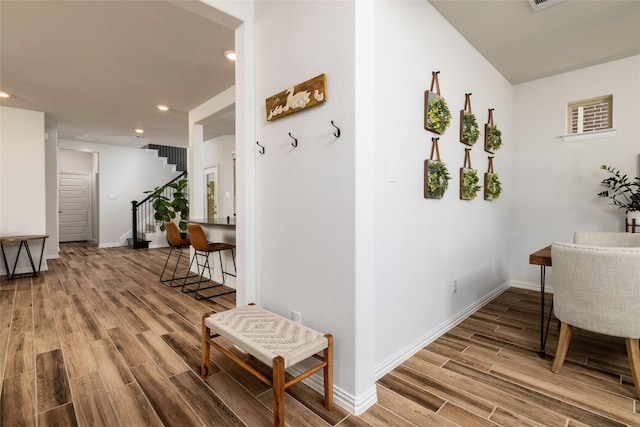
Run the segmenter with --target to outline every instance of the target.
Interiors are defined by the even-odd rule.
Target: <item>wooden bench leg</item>
[[[285,411],[285,376],[284,359],[280,356],[278,356],[273,359],[273,375],[272,379],[273,387],[273,395],[274,403],[273,401],[274,419],[274,427],[284,427]]]
[[[324,374],[324,405],[327,410],[333,410],[333,337],[330,333],[325,335],[328,341],[328,347],[323,351],[323,355],[324,359],[327,364],[324,368],[323,372]]]
[[[209,341],[211,333],[209,328],[205,325],[205,320],[208,315],[204,315],[202,319],[202,352],[201,375],[204,380],[208,377],[210,366],[210,345]]]

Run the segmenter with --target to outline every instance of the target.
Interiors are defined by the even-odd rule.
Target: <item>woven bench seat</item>
[[[284,395],[285,389],[322,369],[324,370],[324,388],[325,408],[331,410],[333,406],[333,337],[329,334],[323,334],[298,323],[254,305],[250,305],[214,314],[205,314],[202,319],[202,377],[206,378],[209,372],[210,346],[214,347],[267,385],[273,387],[274,403],[274,426],[284,426]],[[233,353],[214,341],[219,336],[224,337],[249,354],[272,368],[272,378],[267,377]],[[311,357],[322,361],[286,383],[285,377],[285,369]],[[324,355],[318,356],[319,351]]]

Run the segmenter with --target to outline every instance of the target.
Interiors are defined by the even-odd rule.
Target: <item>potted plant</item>
[[[451,114],[445,100],[442,96],[429,92],[429,98],[427,105],[427,119],[425,124],[425,128],[438,134],[443,134],[450,125],[451,123]]]
[[[188,184],[187,179],[181,179],[177,181],[168,183],[162,186],[157,187],[150,191],[145,191],[145,194],[149,194],[149,198],[155,211],[154,220],[161,222],[160,227],[161,232],[165,230],[164,222],[172,221],[177,218],[179,219],[178,225],[180,230],[187,231],[187,220],[189,215],[188,196],[185,190]],[[169,188],[172,189],[172,199],[164,195],[165,190]]]
[[[501,185],[498,174],[494,173],[485,173],[485,181],[484,190],[485,188],[484,199],[487,200],[493,200],[498,199],[500,194],[502,190]]]
[[[425,166],[426,167],[425,192],[424,197],[438,199],[442,198],[448,187],[448,181],[452,178],[449,173],[446,164],[439,160],[427,160]]]
[[[485,150],[489,152],[494,152],[499,149],[502,145],[501,135],[501,131],[494,125],[487,125],[485,128]]]
[[[460,141],[465,144],[471,146],[475,144],[480,134],[479,127],[475,115],[469,112],[461,111],[461,128]]]
[[[478,192],[482,187],[478,185],[479,179],[476,169],[465,168],[461,168],[460,189],[460,199],[465,200],[472,200],[476,198]]]
[[[608,189],[598,193],[598,196],[610,199],[613,205],[626,210],[629,222],[635,218],[637,224],[640,224],[640,177],[636,177],[633,181],[625,174],[623,176],[620,170],[606,165],[600,167],[611,175],[600,182]]]

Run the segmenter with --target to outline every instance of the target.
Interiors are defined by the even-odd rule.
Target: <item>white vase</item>
[[[627,223],[629,227],[631,227],[633,223],[634,218],[635,220],[636,227],[640,227],[640,211],[627,211],[626,218]],[[632,230],[633,233],[636,230]]]

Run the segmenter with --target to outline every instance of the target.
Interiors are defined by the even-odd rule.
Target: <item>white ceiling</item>
[[[640,0],[570,0],[556,3],[552,6],[534,13],[529,0],[428,0],[451,24],[513,85],[640,54]]]
[[[186,9],[202,8],[202,4],[195,0],[99,1],[20,1],[0,0],[0,89],[14,95],[9,100],[0,99],[0,105],[46,112],[46,127],[56,128],[60,139],[74,139],[138,147],[148,144],[187,146],[188,111],[234,84],[234,64],[223,58],[223,52],[234,45],[234,32]],[[535,13],[527,0],[428,0],[511,83],[516,84],[617,59],[640,54],[640,1],[636,0],[570,0]],[[235,119],[231,109],[205,122],[205,137],[234,133]],[[161,113],[154,106],[161,103],[173,108],[167,113]],[[135,138],[134,128],[145,128],[144,139]]]
[[[140,147],[149,143],[176,146],[188,146],[188,111],[234,84],[234,63],[222,56],[225,50],[234,48],[234,31],[223,27],[168,1],[14,1],[0,0],[0,89],[13,94],[12,98],[2,101],[2,105],[46,112],[46,127],[58,129],[58,139],[82,140]],[[232,116],[214,121],[218,134],[234,133],[234,121]],[[163,113],[156,109],[156,104],[167,104],[172,110]],[[145,129],[144,138],[136,138],[134,128]]]

